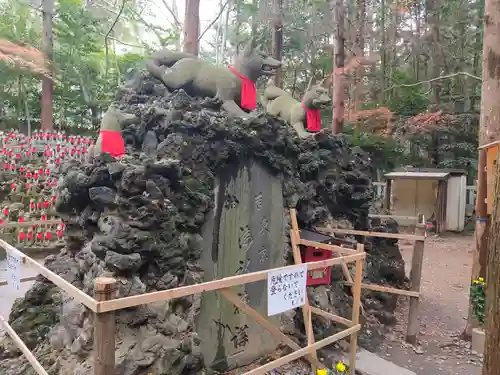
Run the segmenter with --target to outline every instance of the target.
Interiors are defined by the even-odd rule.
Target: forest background
[[[161,48],[182,49],[198,53],[200,57],[222,66],[230,65],[232,57],[251,37],[274,56],[280,56],[284,64],[276,82],[300,100],[309,83],[325,78],[333,80],[332,107],[324,111],[323,126],[329,127],[340,118],[333,110],[342,101],[345,107],[341,114],[342,129],[350,143],[370,153],[375,167],[373,177],[400,166],[460,168],[469,171],[469,185],[475,180],[476,171],[481,83],[484,0],[200,0],[164,0],[57,0],[47,11],[47,0],[0,0],[0,37],[20,45],[44,49],[44,19],[50,18],[53,31],[53,49],[52,53],[53,89],[52,101],[54,127],[76,133],[96,133],[102,114],[113,100],[117,88],[142,68],[148,55]],[[40,127],[42,86],[40,76],[16,61],[4,58],[0,47],[0,127],[26,129],[28,122],[33,129]]]

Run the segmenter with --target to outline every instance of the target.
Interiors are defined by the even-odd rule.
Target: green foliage
[[[390,110],[397,115],[404,116],[414,116],[425,111],[427,108],[429,103],[426,95],[421,91],[421,87],[417,86],[405,87],[396,87],[402,85],[409,85],[417,83],[413,78],[401,69],[394,69],[392,76],[392,80],[393,84],[396,88],[391,89],[389,98],[386,103]]]
[[[482,327],[485,321],[485,288],[486,288],[484,279],[480,277],[479,279],[473,281],[470,288],[471,300],[474,315],[478,320]]]
[[[399,166],[404,165],[407,158],[403,148],[395,141],[391,138],[385,137],[375,134],[365,133],[361,133],[351,126],[346,126],[345,128],[346,140],[351,147],[358,147],[370,155],[374,168],[387,171],[391,170]]]

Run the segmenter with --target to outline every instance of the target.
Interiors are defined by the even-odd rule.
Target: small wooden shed
[[[486,152],[486,165],[487,193],[486,191],[487,214],[491,215],[493,206],[495,181],[496,181],[496,166],[498,154],[500,143],[500,141],[495,141],[479,147],[480,150],[485,148]]]
[[[436,221],[436,232],[451,231],[463,231],[465,222],[466,194],[466,171],[454,169],[405,169],[385,174],[386,182],[386,206],[393,215],[414,217],[422,213],[427,221],[432,218]]]

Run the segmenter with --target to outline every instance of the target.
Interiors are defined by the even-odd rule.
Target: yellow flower
[[[326,369],[317,369],[316,373],[318,374],[316,375],[326,375],[328,374],[328,370]]]
[[[477,280],[473,280],[473,284],[477,285],[478,283],[479,285],[479,281]]]
[[[483,277],[479,277],[478,281],[479,279],[479,282],[483,283],[481,282],[484,282],[484,278]]]
[[[342,362],[338,362],[335,367],[338,372],[342,373],[346,371],[346,367]]]

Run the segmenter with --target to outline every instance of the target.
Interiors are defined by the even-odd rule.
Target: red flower
[[[28,240],[32,240],[33,238],[33,233],[34,232],[30,231],[28,233]]]
[[[4,208],[3,212],[4,216],[8,216],[9,214],[9,209],[8,208]]]
[[[31,184],[30,183],[26,183],[25,186],[27,190],[29,190],[31,186]]]
[[[14,183],[11,184],[11,189],[14,190],[15,190],[16,186],[16,184]]]
[[[21,223],[25,222],[24,216],[23,218],[22,216],[18,218],[18,222]]]
[[[47,232],[45,235],[45,239],[48,240],[52,239],[50,238],[52,237],[50,232]]]
[[[58,230],[57,232],[57,236],[60,237],[64,236],[63,235],[63,230]]]
[[[42,209],[43,206],[43,202],[41,201],[40,200],[37,204],[38,209]]]
[[[48,201],[44,201],[44,207],[47,208],[50,206],[50,202]]]
[[[46,221],[47,220],[47,216],[46,215],[42,215],[41,218],[42,221]]]
[[[37,233],[36,237],[38,240],[42,240],[43,239],[43,235],[40,231],[39,233]]]
[[[30,208],[32,211],[35,207],[35,204],[32,200],[32,202],[30,202]]]
[[[26,237],[25,233],[24,232],[20,232],[19,234],[19,238],[20,240],[24,240]]]

